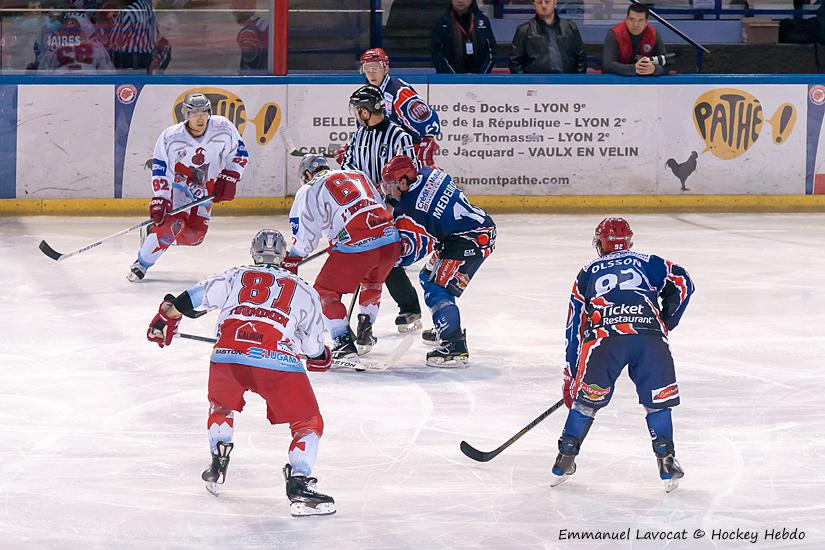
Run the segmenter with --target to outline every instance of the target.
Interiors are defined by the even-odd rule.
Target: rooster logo
[[[680,181],[682,191],[689,191],[685,184],[689,176],[694,173],[697,167],[697,161],[698,153],[694,150],[688,159],[682,163],[677,163],[675,159],[671,158],[667,160],[666,165]]]

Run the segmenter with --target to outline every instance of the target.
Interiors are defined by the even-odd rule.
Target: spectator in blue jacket
[[[475,0],[451,0],[451,4],[437,21],[433,29],[431,43],[433,65],[438,73],[488,73],[493,69],[496,43],[490,21],[479,8]]]

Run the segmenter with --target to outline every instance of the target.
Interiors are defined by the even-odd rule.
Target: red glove
[[[177,330],[181,317],[173,318],[167,313],[174,303],[165,298],[159,307],[158,312],[152,320],[147,331],[147,339],[151,342],[157,343],[161,348],[166,345],[170,345],[173,337]]]
[[[299,265],[303,262],[304,258],[300,256],[287,255],[281,262],[280,266],[290,272],[296,275],[298,274],[298,269]]]
[[[568,409],[572,408],[573,403],[574,399],[573,387],[574,379],[567,365],[564,370],[563,394],[564,404]]]
[[[215,197],[212,201],[216,203],[224,201],[230,201],[235,198],[237,181],[240,179],[240,174],[235,171],[224,169],[218,176],[215,181],[214,188],[214,193]]]
[[[416,156],[423,165],[428,166],[435,166],[434,155],[439,151],[440,147],[436,142],[434,137],[430,136],[424,136],[415,148]]]
[[[348,150],[349,146],[346,144],[334,151],[333,156],[335,160],[338,164],[342,166],[345,155]]]
[[[324,352],[322,356],[318,358],[306,358],[306,367],[308,371],[323,372],[329,370],[332,364],[332,355],[329,347],[325,346]]]
[[[155,224],[160,225],[163,221],[166,214],[172,210],[172,204],[170,200],[162,197],[155,197],[150,201],[149,214],[150,212],[150,217]]]

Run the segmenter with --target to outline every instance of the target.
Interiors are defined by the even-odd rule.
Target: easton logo
[[[665,387],[652,390],[652,399],[653,403],[658,403],[670,400],[678,396],[679,392],[677,383],[675,383]]]

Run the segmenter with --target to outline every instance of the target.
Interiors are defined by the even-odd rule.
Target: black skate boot
[[[403,333],[415,331],[422,328],[421,313],[419,312],[402,312],[395,318],[395,324],[399,332]]]
[[[148,269],[141,265],[139,261],[135,261],[132,265],[128,274],[127,275],[127,279],[131,282],[140,282],[144,277]]]
[[[660,478],[664,481],[665,488],[667,493],[671,492],[677,488],[679,484],[679,480],[684,477],[684,473],[675,457],[674,442],[658,438],[652,442],[654,454],[656,455],[659,471]]]
[[[552,488],[565,482],[568,478],[576,472],[575,457],[578,455],[581,443],[580,439],[567,435],[563,435],[558,442],[559,453],[552,469],[553,477],[550,484]]]
[[[439,345],[440,341],[436,329],[427,329],[422,332],[422,341],[426,344],[430,345],[434,347]]]
[[[468,366],[469,356],[466,340],[466,333],[462,331],[462,337],[453,341],[442,341],[438,347],[432,351],[427,353],[426,360],[426,365],[434,367],[444,367],[448,368],[453,367],[463,368]]]
[[[206,483],[206,490],[218,497],[219,491],[218,485],[224,484],[230,458],[229,456],[234,446],[232,442],[227,444],[218,441],[217,446],[218,453],[212,455],[212,461],[210,467],[202,473],[202,478]]]
[[[291,464],[287,463],[283,470],[286,483],[286,493],[291,503],[290,507],[291,515],[297,517],[313,515],[330,515],[336,512],[334,499],[327,495],[317,492],[316,487],[317,479],[313,477],[307,477],[300,475],[292,475],[292,469]]]
[[[333,359],[340,359],[357,357],[358,352],[354,340],[355,339],[351,329],[348,328],[346,333],[334,339],[333,346],[331,351]]]
[[[368,354],[377,342],[377,338],[373,334],[372,329],[373,325],[370,321],[369,315],[365,314],[359,314],[358,316],[357,335],[355,340],[358,356]]]

